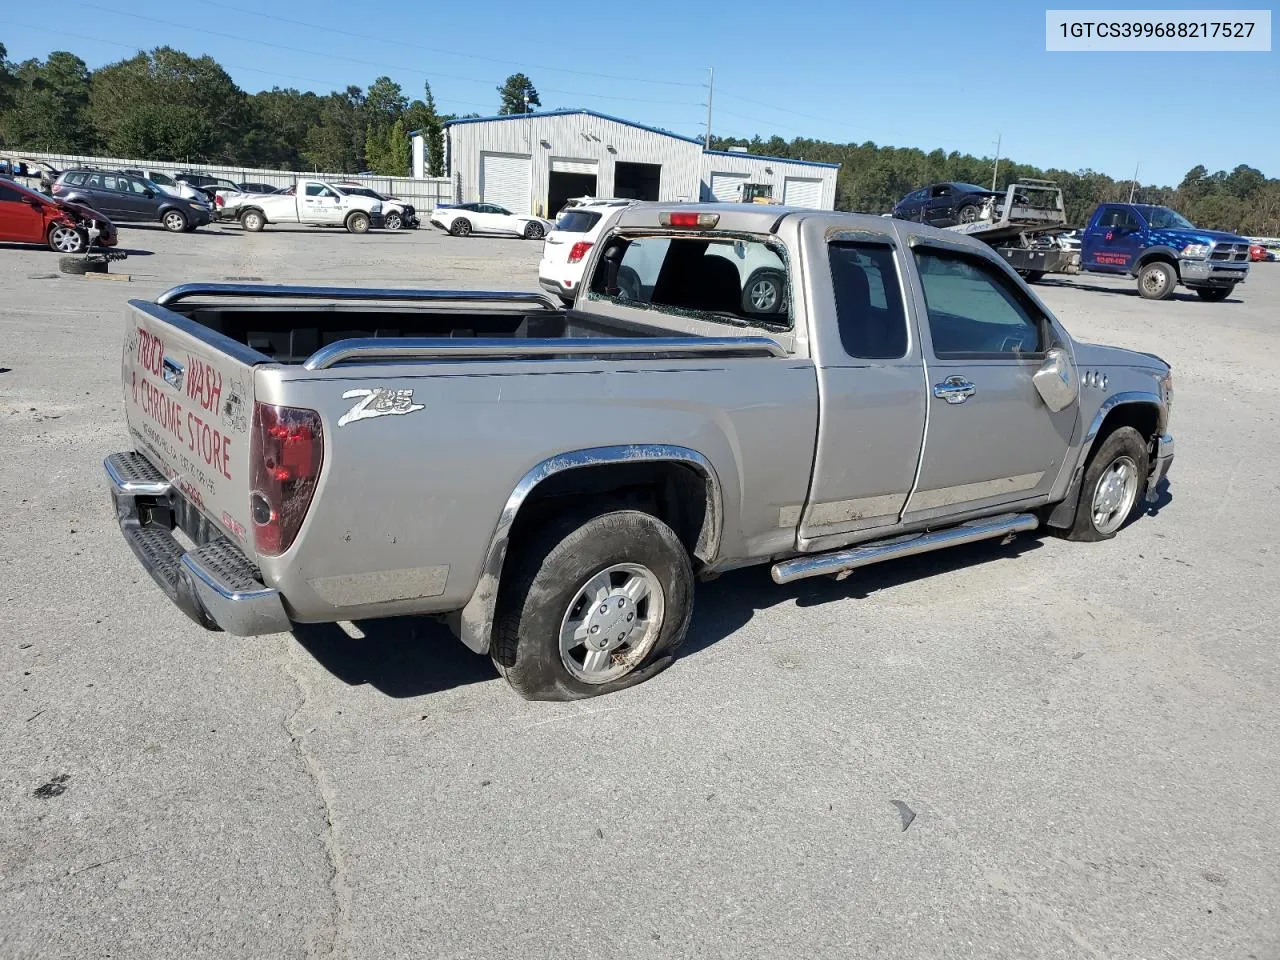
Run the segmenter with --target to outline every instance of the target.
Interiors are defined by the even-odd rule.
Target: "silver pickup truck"
[[[594,247],[576,303],[566,310],[539,294],[190,285],[129,305],[122,373],[131,447],[104,464],[124,537],[165,593],[198,623],[242,636],[291,630],[292,623],[438,614],[526,698],[582,698],[637,683],[669,663],[690,622],[695,582],[747,564],[769,563],[778,584],[821,574],[842,577],[868,563],[1046,527],[1077,541],[1111,538],[1153,493],[1172,462],[1170,367],[1155,356],[1077,342],[988,244],[927,226],[876,217],[749,205],[638,205],[619,211]]]

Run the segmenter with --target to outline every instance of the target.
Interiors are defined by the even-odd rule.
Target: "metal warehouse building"
[[[837,166],[753,155],[743,152],[704,151],[699,140],[587,110],[562,110],[543,113],[457,120],[446,124],[446,164],[457,202],[492,202],[516,213],[554,216],[568,199],[585,195],[667,201],[692,200],[740,201],[744,184],[765,185],[773,198],[794,205],[834,209]],[[422,177],[423,143],[415,133],[413,147],[414,177]]]

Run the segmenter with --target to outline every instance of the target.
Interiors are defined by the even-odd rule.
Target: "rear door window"
[[[85,184],[86,175],[82,173],[73,173],[65,175],[64,183],[74,186],[79,186]]]
[[[861,359],[901,359],[908,352],[908,330],[893,250],[889,245],[857,242],[837,242],[829,245],[829,259],[836,305],[838,326],[842,345],[850,357]]]
[[[789,283],[787,266],[778,249],[758,240],[644,236],[637,238],[614,240],[598,262],[590,287],[593,293],[613,300],[673,314],[723,322],[790,328]]]

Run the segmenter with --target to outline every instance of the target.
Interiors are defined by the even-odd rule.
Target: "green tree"
[[[17,77],[13,72],[12,67],[7,58],[7,50],[2,42],[0,44],[0,111],[8,110],[12,104],[14,94],[18,85]]]
[[[0,137],[6,144],[33,150],[76,152],[88,151],[96,146],[92,130],[87,120],[90,85],[90,76],[85,62],[67,51],[54,51],[44,62],[34,59],[26,60],[10,71],[4,71],[11,79],[5,83],[10,105],[0,116]]]
[[[115,155],[161,160],[232,161],[239,157],[251,116],[247,97],[218,63],[208,56],[195,58],[169,47],[161,47],[94,71],[90,87],[89,116],[106,150]]]
[[[322,172],[354,173],[366,169],[365,150],[367,131],[364,115],[364,94],[360,87],[348,86],[345,91],[332,93],[322,99],[318,121],[309,128],[306,138],[306,146],[302,154],[305,163]]]
[[[500,95],[500,104],[499,115],[512,115],[532,112],[532,108],[541,106],[540,98],[530,79],[521,72],[509,76],[502,85],[496,88]]]
[[[404,116],[406,128],[409,132],[420,131],[424,139],[426,176],[434,177],[444,176],[444,146],[443,127],[444,119],[439,115],[429,82],[424,84],[424,99],[411,102]]]
[[[295,89],[274,88],[250,96],[249,101],[252,123],[242,142],[242,159],[246,164],[284,169],[298,169],[306,165],[302,153],[305,148],[309,130],[320,122],[322,98],[313,92],[302,93]]]

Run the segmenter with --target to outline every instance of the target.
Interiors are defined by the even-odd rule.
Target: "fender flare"
[[[1143,249],[1134,261],[1129,274],[1135,277],[1145,263],[1154,258],[1163,259],[1167,258],[1173,262],[1174,268],[1181,280],[1181,274],[1179,265],[1179,252],[1167,246],[1161,245]]]
[[[690,466],[702,475],[707,486],[707,510],[694,554],[707,564],[716,558],[719,550],[723,520],[723,497],[720,480],[714,467],[704,455],[690,448],[665,444],[630,444],[588,448],[567,452],[545,459],[526,472],[508,497],[488,545],[479,580],[469,600],[459,613],[452,615],[452,626],[465,645],[477,653],[485,653],[489,650],[494,614],[512,528],[522,506],[539,484],[553,475],[570,470],[608,464],[648,462],[672,462]]]
[[[1161,432],[1168,415],[1167,410],[1157,394],[1144,391],[1123,391],[1107,398],[1100,407],[1083,436],[1064,498],[1055,505],[1046,522],[1047,526],[1066,528],[1070,527],[1075,514],[1084,472],[1102,426],[1110,413],[1118,407],[1129,405],[1145,405],[1155,407],[1158,413],[1157,434]]]

